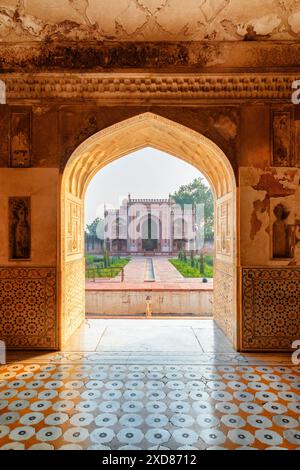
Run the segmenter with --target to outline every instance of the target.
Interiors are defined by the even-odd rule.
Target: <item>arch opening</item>
[[[71,155],[63,174],[61,190],[61,288],[62,292],[61,319],[61,347],[84,321],[85,308],[84,247],[84,196],[89,183],[95,174],[109,163],[144,147],[153,147],[183,160],[197,168],[209,182],[215,197],[215,270],[214,303],[214,319],[237,348],[237,313],[236,266],[237,252],[235,244],[236,236],[236,186],[234,172],[228,159],[221,149],[206,137],[184,126],[151,113],[145,113],[124,121],[98,132],[83,142]],[[146,224],[148,232],[151,224],[147,218]]]

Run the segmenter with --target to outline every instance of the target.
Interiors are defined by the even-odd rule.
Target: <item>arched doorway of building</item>
[[[141,223],[141,229],[142,249],[146,252],[153,252],[157,251],[160,247],[158,245],[158,241],[160,237],[160,231],[159,222],[155,216],[149,213],[145,216],[143,221]]]
[[[84,249],[84,197],[88,184],[96,173],[111,162],[127,154],[145,147],[152,147],[182,159],[194,166],[207,178],[215,195],[215,255],[214,278],[214,299],[213,303],[214,319],[236,348],[239,349],[238,338],[237,307],[238,305],[236,281],[237,277],[236,214],[236,185],[234,173],[229,161],[221,149],[206,137],[184,126],[151,113],[145,113],[128,119],[95,134],[82,143],[72,154],[64,171],[61,188],[61,254],[60,258],[61,298],[61,343],[62,347],[84,320],[85,310],[85,272]],[[147,230],[149,244],[149,231],[155,223],[149,215],[142,230]],[[150,250],[155,248],[146,246]],[[159,225],[155,227],[159,231]]]

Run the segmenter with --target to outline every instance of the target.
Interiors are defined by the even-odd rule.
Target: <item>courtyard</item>
[[[86,279],[85,287],[86,307],[86,313],[87,317],[104,316],[146,316],[147,301],[151,311],[150,316],[199,316],[212,316],[213,279],[206,279],[207,282],[203,283],[201,278],[188,278],[183,276],[173,265],[167,256],[133,256],[118,275],[112,278],[104,278]],[[151,268],[149,272],[149,261]]]

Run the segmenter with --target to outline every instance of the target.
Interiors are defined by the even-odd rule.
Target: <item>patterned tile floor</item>
[[[217,355],[198,357],[198,364],[187,362],[188,356],[182,355],[177,364],[155,357],[143,364],[118,354],[118,364],[116,358],[97,354],[63,353],[43,356],[36,358],[23,358],[22,362],[14,362],[0,368],[0,449],[120,449],[169,449],[173,450],[190,449],[300,449],[300,367],[281,364],[279,360],[267,365],[259,364],[258,360],[236,354],[226,357],[226,363]]]

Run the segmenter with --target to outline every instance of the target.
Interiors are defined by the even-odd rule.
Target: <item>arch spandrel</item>
[[[69,191],[78,197],[82,197],[92,176],[103,167],[118,158],[147,146],[169,153],[187,162],[199,169],[208,179],[217,197],[219,197],[232,190],[235,184],[235,178],[230,162],[220,148],[206,137],[184,126],[152,113],[145,113],[121,122],[95,134],[82,143],[73,153],[68,162],[64,173],[63,184],[67,185]]]

